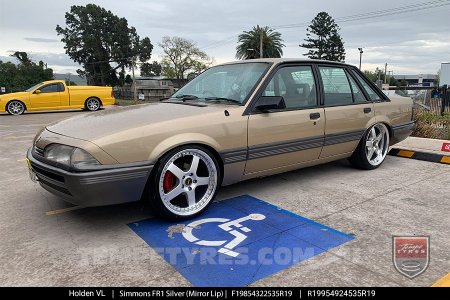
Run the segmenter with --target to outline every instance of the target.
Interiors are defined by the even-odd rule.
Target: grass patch
[[[126,106],[140,104],[145,102],[139,101],[140,100],[135,101],[132,99],[117,99],[116,97],[116,105],[121,106]]]

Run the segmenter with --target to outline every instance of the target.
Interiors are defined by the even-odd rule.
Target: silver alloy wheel
[[[198,149],[183,149],[171,157],[164,166],[160,175],[158,187],[160,197],[164,206],[171,212],[177,215],[183,216],[187,216],[195,214],[200,211],[208,205],[214,196],[218,183],[218,179],[216,166],[212,158],[204,152]],[[175,181],[170,190],[165,190],[164,182],[166,179],[166,172],[171,174],[167,174],[174,177]],[[181,169],[176,163],[181,160],[185,161]],[[182,201],[184,196],[185,206],[180,206],[180,196]],[[203,174],[198,174],[201,167]],[[191,161],[187,164],[186,161]]]
[[[100,107],[100,103],[98,99],[94,98],[89,98],[86,103],[86,105],[87,109],[91,111],[95,111],[99,109]]]
[[[10,114],[15,115],[19,115],[23,113],[25,109],[25,108],[24,104],[19,101],[15,101],[17,100],[13,101],[10,101],[12,102],[8,103],[7,110]]]
[[[389,133],[387,128],[384,124],[378,123],[373,126],[370,130],[367,136],[366,141],[366,145],[365,149],[367,160],[371,165],[376,166],[380,165],[384,160],[387,154],[389,146]]]

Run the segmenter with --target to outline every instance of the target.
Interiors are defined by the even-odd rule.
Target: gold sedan
[[[323,61],[276,59],[260,59],[236,62],[215,66],[202,73],[168,99],[160,102],[99,112],[80,116],[47,126],[36,137],[27,155],[32,176],[45,189],[73,203],[85,206],[95,206],[136,201],[143,198],[151,202],[157,215],[173,218],[192,218],[203,212],[212,202],[220,186],[227,185],[251,178],[270,175],[346,158],[356,167],[362,169],[374,169],[380,166],[386,157],[389,145],[404,139],[412,132],[412,102],[410,98],[394,97],[388,98],[356,68],[345,64]]]

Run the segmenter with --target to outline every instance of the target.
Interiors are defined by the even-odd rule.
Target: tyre
[[[350,163],[354,166],[361,169],[369,170],[374,169],[380,166],[383,162],[388,152],[389,146],[389,131],[385,124],[377,123],[368,129],[361,140],[356,149],[352,155],[349,159]]]
[[[100,109],[101,105],[100,100],[96,98],[88,98],[86,101],[85,106],[87,110],[92,111],[96,111]]]
[[[193,218],[205,211],[212,202],[219,188],[221,180],[220,168],[217,160],[209,150],[200,146],[184,146],[173,150],[164,155],[156,166],[156,170],[153,174],[150,180],[151,185],[149,190],[151,203],[158,216],[174,220],[187,219]]]
[[[12,115],[20,115],[24,113],[25,111],[25,106],[22,102],[17,100],[13,100],[8,103],[6,109],[7,112]]]

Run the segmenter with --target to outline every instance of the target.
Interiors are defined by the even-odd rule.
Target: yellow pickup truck
[[[12,93],[8,94],[0,95],[0,112],[7,112],[12,115],[21,115],[26,111],[49,110],[75,109],[79,108],[92,111],[97,111],[101,106],[113,105],[115,101],[114,95],[111,87],[87,86],[67,86],[63,80],[53,80],[39,83],[23,92]]]

